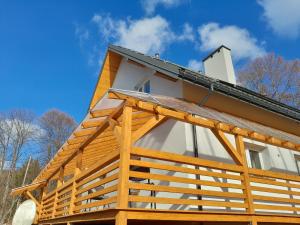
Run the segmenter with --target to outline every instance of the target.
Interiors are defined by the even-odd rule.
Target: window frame
[[[249,158],[250,163],[250,167],[256,169],[263,169],[263,163],[261,155],[261,151],[251,148],[248,148]],[[257,158],[254,159],[253,156],[254,154],[252,153],[255,153]],[[259,166],[257,165],[257,161],[258,159]],[[254,161],[254,165],[253,163]]]
[[[138,86],[137,90],[140,92],[146,93],[150,94],[151,92],[151,84],[150,79],[147,79],[144,81]],[[146,90],[146,85],[148,85],[147,89],[149,90],[147,92]]]

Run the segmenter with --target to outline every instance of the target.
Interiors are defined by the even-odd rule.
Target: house
[[[299,175],[300,157],[300,111],[236,85],[234,70],[229,49],[223,45],[203,60],[205,74],[160,59],[158,55],[152,57],[118,46],[111,45],[108,49],[87,115],[82,122],[45,168],[41,172],[32,184],[12,190],[13,195],[24,195],[34,200],[38,206],[37,219],[38,224],[86,223],[95,222],[102,224],[163,224],[300,224],[300,179]],[[34,190],[41,190],[41,199],[35,199],[30,193]],[[53,191],[46,188],[54,183],[56,187]]]

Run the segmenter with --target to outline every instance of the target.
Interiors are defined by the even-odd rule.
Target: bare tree
[[[74,119],[67,114],[56,109],[54,109],[47,112],[40,118],[39,122],[40,126],[43,130],[41,138],[41,147],[43,158],[43,162],[44,164],[48,163],[58,150],[63,144],[67,139],[76,127],[76,123]]]
[[[0,144],[1,164],[0,177],[1,181],[0,196],[0,224],[3,224],[7,218],[7,217],[15,205],[16,201],[9,195],[10,189],[14,187],[15,177],[17,166],[20,161],[25,146],[31,142],[36,136],[38,132],[38,128],[34,124],[34,117],[32,113],[28,111],[22,110],[15,110],[6,114],[2,114],[0,118]]]
[[[238,73],[238,80],[241,85],[254,91],[271,98],[294,107],[300,108],[300,59],[292,60],[286,60],[282,57],[276,55],[272,53],[254,60],[245,65]]]

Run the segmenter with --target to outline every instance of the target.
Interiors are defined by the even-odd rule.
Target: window
[[[148,80],[144,82],[141,86],[141,87],[138,88],[138,91],[141,92],[150,93],[151,89],[150,84],[150,80]]]
[[[296,155],[294,156],[295,158],[296,165],[298,172],[299,176],[300,174],[300,155]]]
[[[261,169],[262,169],[262,166],[260,157],[260,153],[259,151],[251,150],[249,148],[249,153],[251,166],[252,168]]]

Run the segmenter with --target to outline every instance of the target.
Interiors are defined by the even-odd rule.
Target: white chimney
[[[204,59],[203,59],[205,74],[206,75],[210,77],[228,82],[234,84],[236,84],[235,72],[234,71],[231,55],[231,50],[227,47],[223,45],[222,45],[210,54]]]

